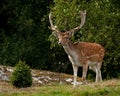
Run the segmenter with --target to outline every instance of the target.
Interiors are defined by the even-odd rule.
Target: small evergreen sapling
[[[14,71],[11,76],[10,79],[11,84],[19,88],[28,87],[30,87],[32,84],[32,76],[31,71],[29,66],[24,63],[26,62],[20,61],[19,61],[17,65],[15,67]]]

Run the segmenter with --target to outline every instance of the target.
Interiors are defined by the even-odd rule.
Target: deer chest
[[[78,66],[82,66],[83,65],[79,58],[78,54],[74,52],[71,52],[70,56],[68,53],[68,56],[71,63],[77,65]]]

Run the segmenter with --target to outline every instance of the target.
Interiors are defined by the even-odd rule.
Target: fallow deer
[[[101,69],[102,63],[104,56],[105,50],[103,46],[99,44],[95,43],[87,42],[79,42],[75,43],[70,40],[71,36],[75,34],[74,33],[78,30],[81,29],[85,22],[86,16],[86,10],[84,11],[80,11],[81,20],[81,24],[78,26],[70,30],[65,32],[61,32],[58,28],[57,26],[53,25],[52,20],[51,13],[50,11],[49,17],[49,21],[51,26],[50,28],[53,32],[53,33],[58,40],[60,45],[61,44],[62,45],[64,49],[67,54],[70,61],[72,63],[74,76],[74,81],[73,83],[75,87],[78,83],[77,82],[77,77],[78,67],[81,66],[83,67],[82,80],[83,80],[85,84],[86,82],[86,76],[88,68],[88,67],[96,73],[96,82],[101,81],[102,81]]]

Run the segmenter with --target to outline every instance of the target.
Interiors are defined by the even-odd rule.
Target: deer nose
[[[58,42],[59,45],[61,45],[61,42]]]

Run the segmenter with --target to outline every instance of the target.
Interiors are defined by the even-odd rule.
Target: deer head
[[[52,15],[51,11],[49,15],[49,21],[51,26],[50,29],[54,32],[52,32],[57,39],[58,37],[59,42],[58,43],[63,45],[63,46],[67,45],[70,40],[70,38],[73,34],[74,36],[74,34],[77,30],[81,29],[85,22],[86,16],[86,10],[84,11],[80,11],[81,20],[81,24],[78,26],[72,29],[65,32],[61,32],[56,25],[53,24],[51,15]]]

